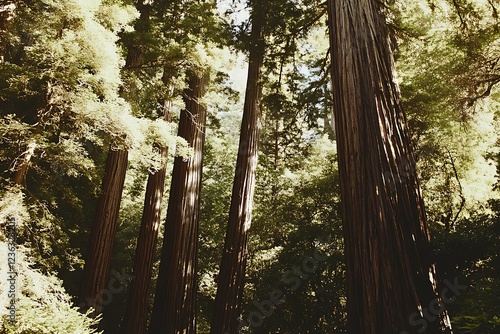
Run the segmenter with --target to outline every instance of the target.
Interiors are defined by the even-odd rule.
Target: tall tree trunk
[[[143,62],[144,45],[143,34],[149,33],[151,28],[150,26],[151,22],[150,18],[151,14],[152,0],[138,0],[135,5],[140,14],[139,19],[135,22],[134,26],[136,34],[134,40],[128,45],[127,52],[126,62],[125,69],[133,69],[139,67]]]
[[[99,202],[95,224],[92,229],[91,238],[84,269],[84,274],[82,290],[80,300],[81,311],[86,311],[91,307],[95,309],[93,316],[98,315],[102,310],[102,300],[107,288],[106,284],[107,282],[112,249],[117,226],[119,210],[127,167],[128,159],[128,151],[124,150],[111,150],[108,154],[106,165],[105,176],[103,180],[101,197]]]
[[[112,247],[116,233],[120,205],[128,161],[128,151],[123,149],[117,150],[110,149],[108,153],[105,175],[103,180],[100,200],[95,221],[90,239],[90,246],[87,253],[83,277],[82,290],[80,298],[81,311],[86,311],[90,307],[94,308],[93,316],[97,316],[102,310],[102,295],[108,278]],[[136,7],[140,12],[140,16],[135,25],[137,32],[143,32],[148,29],[150,16],[150,7],[147,0],[140,0],[136,3]],[[129,69],[139,66],[142,62],[142,44],[133,42],[128,48],[126,61],[124,69]]]
[[[164,192],[165,180],[167,166],[166,163],[168,156],[168,147],[159,147],[161,158],[164,163],[160,170],[149,174],[147,184],[141,226],[136,250],[133,279],[130,286],[129,298],[128,298],[124,320],[122,324],[121,333],[140,334],[147,332],[147,320],[148,316],[150,287],[156,243],[159,228],[161,221],[162,204]],[[164,84],[168,87],[169,95],[165,97],[163,105],[164,113],[163,119],[169,123],[171,120],[172,98],[173,88],[167,68],[164,73],[163,80]]]
[[[205,79],[192,73],[189,77],[189,88],[184,92],[185,108],[181,113],[178,135],[184,138],[194,148],[194,155],[186,160],[182,157],[176,157],[174,164],[170,194],[158,280],[149,333],[154,334],[163,333],[167,334],[196,333],[195,312],[197,256],[199,212],[203,149],[205,137],[206,109],[200,101],[204,93]]]
[[[396,82],[393,57],[388,32],[379,2],[374,0],[328,0],[333,86],[335,108],[334,112],[338,154],[343,215],[348,288],[347,301],[349,333],[448,333],[451,329],[442,301],[437,294],[435,269],[429,253],[429,233],[418,182],[398,86]],[[437,317],[428,315],[429,309],[439,307],[441,311]]]
[[[135,334],[146,333],[149,304],[149,295],[156,241],[160,224],[161,214],[161,207],[164,191],[166,171],[166,162],[159,170],[149,175],[147,184],[141,226],[136,251],[133,275],[134,277],[131,283],[124,320],[122,324],[121,333],[126,333]],[[159,148],[162,159],[166,160],[168,155],[168,147],[161,147]]]
[[[248,74],[244,108],[237,161],[229,216],[222,261],[218,278],[218,286],[215,301],[214,315],[211,325],[211,334],[232,333],[237,333],[239,325],[238,318],[240,316],[247,256],[247,246],[249,229],[251,224],[251,214],[253,203],[253,197],[255,185],[255,175],[257,164],[261,113],[260,108],[262,89],[261,80],[265,49],[264,32],[265,17],[263,3],[257,1],[254,5],[251,17],[252,27],[252,45],[250,49]]]

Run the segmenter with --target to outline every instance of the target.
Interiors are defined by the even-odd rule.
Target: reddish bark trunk
[[[149,304],[150,282],[151,280],[156,241],[160,224],[161,214],[161,208],[164,191],[166,168],[166,163],[161,169],[154,173],[149,175],[147,183],[141,227],[137,244],[133,275],[135,275],[131,283],[125,316],[122,325],[121,333],[139,334],[146,333]],[[161,158],[166,160],[168,155],[168,148],[162,147],[160,150]]]
[[[260,108],[262,89],[261,80],[265,46],[263,29],[265,20],[264,11],[261,4],[256,4],[253,9],[252,16],[252,40],[255,44],[250,49],[248,75],[244,109],[232,196],[222,262],[218,278],[218,287],[215,300],[214,315],[211,325],[211,334],[232,333],[237,333],[239,325],[238,319],[241,313],[241,308],[247,256],[247,247],[253,201],[258,153],[258,144],[260,128]]]
[[[161,215],[164,192],[168,153],[168,147],[159,147],[161,158],[164,163],[159,171],[149,174],[147,184],[141,226],[137,243],[134,267],[134,278],[131,283],[125,314],[120,332],[122,333],[139,334],[147,332],[147,322],[149,311],[149,297],[154,258],[159,227],[161,223]],[[171,122],[172,97],[173,87],[171,83],[172,74],[169,68],[165,67],[162,80],[168,92],[167,96],[162,97],[163,121]],[[136,29],[138,33],[149,31],[151,5],[147,0],[137,2],[136,6],[141,14],[139,19],[136,23]],[[129,69],[142,65],[143,50],[140,43],[130,46],[127,57],[127,62]]]
[[[161,221],[162,204],[163,200],[168,153],[168,147],[159,147],[161,158],[164,163],[160,169],[154,173],[149,174],[147,184],[143,212],[139,238],[137,244],[134,268],[134,278],[131,284],[124,320],[122,324],[121,333],[139,334],[147,332],[147,322],[149,310],[149,297],[154,256],[156,248],[156,242]],[[165,70],[164,79],[164,83],[168,88],[169,94],[165,98],[163,105],[164,114],[163,119],[167,122],[171,122],[171,117],[172,101],[171,96],[173,91],[173,87],[170,82],[170,78],[167,74],[169,70]]]
[[[109,267],[113,245],[117,227],[118,217],[128,160],[128,152],[123,150],[111,150],[108,154],[105,173],[102,186],[102,192],[98,207],[95,223],[93,227],[88,251],[84,269],[84,275],[80,303],[81,310],[86,312],[90,307],[94,308],[93,317],[102,312],[103,297],[109,292],[107,287],[109,272]]]
[[[164,333],[168,334],[187,333],[196,333],[195,316],[197,251],[200,194],[201,186],[203,148],[205,135],[206,111],[200,100],[204,93],[204,79],[192,74],[189,80],[189,88],[184,92],[186,108],[181,113],[178,135],[184,138],[194,148],[194,155],[186,160],[182,157],[176,157],[174,164],[163,246],[156,292],[149,333]]]
[[[431,303],[442,302],[436,293],[436,281],[435,270],[429,255],[429,234],[422,200],[399,90],[395,77],[394,63],[386,24],[380,8],[380,3],[374,0],[328,0],[335,120],[343,213],[348,293],[347,300],[349,333],[377,334],[384,333],[441,333],[450,331],[449,320],[444,312],[438,317],[424,319],[427,326],[425,330],[414,320],[421,315],[419,309],[429,308]]]

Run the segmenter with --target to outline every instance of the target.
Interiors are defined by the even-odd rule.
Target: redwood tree
[[[125,314],[121,329],[121,333],[125,333],[138,334],[147,332],[147,322],[149,306],[149,297],[154,256],[156,248],[156,242],[161,221],[161,216],[167,166],[166,162],[168,157],[168,147],[158,145],[157,150],[161,157],[162,163],[160,170],[149,173],[147,183],[141,225],[136,250],[133,274],[134,277],[131,283]],[[171,120],[171,116],[172,100],[170,96],[166,96],[163,102],[164,114],[163,119],[169,123]],[[164,75],[164,84],[171,89],[172,86],[168,78]]]
[[[92,314],[95,316],[102,311],[102,301],[108,279],[112,248],[117,226],[120,205],[128,161],[128,151],[124,150],[111,150],[108,154],[106,165],[105,174],[102,185],[102,192],[97,211],[96,218],[90,239],[90,243],[85,264],[81,296],[80,297],[80,306],[82,311],[87,311],[91,306],[95,310]]]
[[[116,149],[110,148],[108,152],[105,174],[102,184],[101,194],[95,219],[90,238],[90,245],[86,257],[80,299],[80,306],[82,311],[87,311],[91,306],[95,311],[91,314],[96,317],[102,310],[102,300],[109,274],[109,268],[111,260],[111,254],[116,233],[120,206],[128,162],[128,151],[124,149]],[[143,50],[141,44],[131,44],[128,49],[124,71],[134,68],[141,64]],[[150,16],[150,11],[146,0],[136,2],[136,7],[140,12],[140,16],[135,25],[137,32],[144,31],[148,27]]]
[[[260,108],[262,89],[261,81],[265,50],[264,30],[265,20],[265,14],[264,3],[256,0],[252,5],[251,21],[252,25],[247,83],[237,162],[233,186],[231,204],[223,254],[218,280],[213,319],[211,325],[211,334],[232,333],[237,333],[239,325],[238,318],[240,316],[247,256],[247,247],[253,201],[258,153],[258,145],[261,113]]]
[[[400,92],[396,81],[392,48],[383,13],[382,3],[374,0],[328,0],[335,121],[342,201],[348,288],[347,301],[349,333],[447,333],[452,330],[442,302],[437,293],[437,281],[435,269],[429,253],[429,234],[405,118],[402,108]],[[427,315],[432,307],[440,309],[439,316]]]
[[[203,150],[205,136],[206,110],[201,100],[204,94],[206,77],[191,72],[189,76],[189,86],[184,93],[185,109],[181,111],[178,136],[182,137],[194,148],[194,155],[187,159],[183,157],[176,157],[174,163],[163,245],[158,279],[149,333],[196,333],[195,313],[197,253],[200,197],[202,170]]]
[[[149,298],[154,256],[156,248],[156,242],[161,221],[162,206],[167,168],[168,148],[155,143],[155,148],[160,156],[162,164],[159,170],[149,173],[146,188],[142,218],[136,249],[133,273],[133,278],[130,285],[128,298],[124,317],[119,333],[129,333],[138,334],[147,332],[147,322],[149,307]],[[166,88],[166,94],[161,98],[162,110],[162,119],[167,122],[171,122],[172,96],[173,89],[172,80],[172,70],[166,65],[163,74],[162,81]],[[139,37],[150,32],[150,23],[151,3],[147,0],[142,0],[135,5],[140,12],[140,17],[135,26]],[[143,55],[143,44],[134,42],[129,48],[127,62],[132,67],[141,66]]]

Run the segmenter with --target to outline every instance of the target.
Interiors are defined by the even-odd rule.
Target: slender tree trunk
[[[204,106],[200,101],[204,93],[205,80],[191,73],[189,80],[189,87],[185,92],[184,98],[186,107],[181,113],[178,135],[184,138],[194,149],[194,155],[186,160],[182,157],[176,157],[174,164],[170,194],[158,280],[149,333],[158,334],[196,333],[195,312],[197,257],[199,210],[201,183],[203,150],[205,135],[206,111]]]
[[[151,13],[151,9],[152,0],[138,0],[135,5],[140,14],[139,18],[134,24],[136,35],[136,39],[128,45],[127,52],[126,63],[125,68],[129,69],[133,69],[143,64],[144,43],[142,34],[149,33],[151,21],[150,20]]]
[[[166,162],[161,169],[149,175],[147,183],[141,226],[136,251],[133,279],[130,286],[129,298],[128,298],[124,320],[122,324],[121,333],[139,334],[146,333],[149,304],[149,295],[156,241],[160,224],[161,212],[161,207],[164,191],[166,168]],[[167,159],[168,153],[168,147],[159,148],[162,159]]]
[[[106,287],[111,259],[111,253],[116,233],[120,205],[128,161],[128,150],[117,150],[110,149],[108,153],[105,175],[103,180],[101,197],[99,203],[96,219],[92,232],[84,270],[82,288],[80,299],[81,310],[86,311],[90,307],[94,308],[93,316],[97,316],[102,310],[102,298]],[[135,4],[141,15],[135,24],[137,32],[146,32],[149,26],[150,8],[147,0],[140,0]],[[137,42],[128,47],[126,62],[124,68],[129,69],[139,66],[142,62],[143,49],[141,44]]]
[[[328,0],[334,100],[335,107],[334,111],[341,187],[348,289],[347,301],[349,333],[377,334],[388,333],[449,333],[451,329],[442,301],[437,294],[435,269],[429,254],[429,234],[422,200],[399,90],[395,77],[394,63],[388,33],[379,2],[374,0]],[[429,315],[429,308],[433,312],[440,308],[439,316]]]
[[[111,150],[108,154],[106,165],[105,175],[102,186],[102,193],[98,207],[96,220],[92,230],[87,257],[85,264],[82,291],[80,299],[80,306],[82,311],[86,311],[91,307],[95,309],[93,316],[98,315],[102,310],[102,304],[104,295],[109,292],[107,288],[110,261],[114,238],[116,233],[117,224],[120,205],[126,172],[128,159],[128,151],[122,150]]]
[[[218,286],[215,301],[214,315],[211,325],[211,334],[229,333],[234,334],[238,332],[238,317],[240,317],[247,256],[247,246],[255,184],[255,174],[258,156],[258,144],[260,128],[260,107],[262,91],[261,79],[265,48],[264,35],[263,31],[265,19],[262,3],[258,2],[254,4],[251,18],[252,26],[252,39],[253,45],[250,49],[248,75],[244,109],[239,146],[229,217],[221,266],[218,278]]]
[[[159,147],[161,158],[164,163],[160,170],[149,174],[147,184],[141,226],[136,251],[134,270],[134,279],[132,280],[124,320],[122,324],[121,333],[140,334],[147,332],[147,324],[149,305],[149,296],[156,242],[161,221],[162,203],[163,200],[168,153],[168,147]],[[168,122],[171,122],[172,97],[173,87],[167,70],[165,70],[164,83],[168,88],[170,96],[166,96],[163,104],[164,114],[163,119]]]

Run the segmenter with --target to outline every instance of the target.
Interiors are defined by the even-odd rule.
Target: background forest
[[[244,104],[248,57],[253,44],[249,8],[260,1],[170,0],[141,1],[117,0],[8,0],[0,3],[0,254],[0,333],[117,333],[127,325],[136,250],[144,212],[147,179],[165,172],[156,184],[164,184],[165,195],[156,199],[162,205],[158,238],[149,243],[152,259],[151,286],[146,295],[146,319],[153,310],[167,210],[177,178],[173,169],[200,152],[178,127],[192,100],[206,107],[206,127],[200,124],[196,136],[204,133],[196,274],[196,325],[198,333],[209,333],[228,218]],[[500,2],[496,0],[392,0],[383,2],[395,49],[396,65],[432,238],[433,251],[441,280],[458,281],[468,288],[447,306],[455,333],[500,333],[500,149],[500,89]],[[339,181],[336,156],[326,3],[318,0],[283,0],[266,3],[265,50],[262,76],[261,121],[255,194],[250,232],[242,314],[254,333],[346,333],[346,296]],[[91,240],[111,152],[119,152],[115,159],[126,159],[116,229],[111,233],[109,274],[105,285],[111,291],[103,302],[102,316],[95,319],[90,311],[80,312],[85,257],[91,250]],[[14,219],[17,229],[17,324],[8,323],[7,240],[8,221]],[[261,305],[278,289],[285,292],[281,303],[266,312]],[[203,83],[203,95],[189,96],[197,79]],[[324,257],[308,268],[307,261],[319,251]]]

